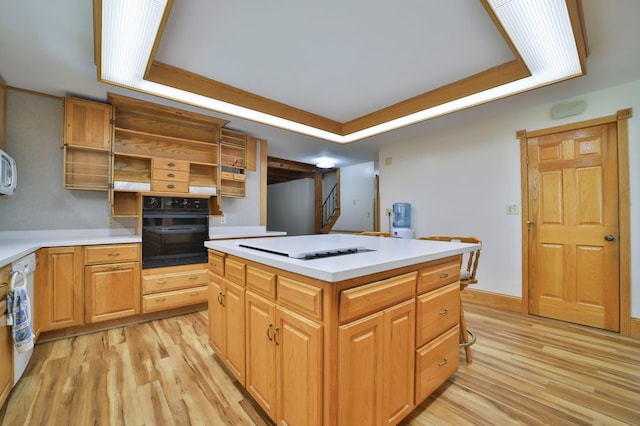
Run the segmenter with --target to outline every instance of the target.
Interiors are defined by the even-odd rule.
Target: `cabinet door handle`
[[[273,324],[269,324],[268,328],[266,333],[269,340],[269,341],[273,341],[273,337],[270,332],[272,330]]]
[[[167,187],[167,188],[172,189],[176,187],[172,184],[168,184]]]
[[[273,340],[274,340],[276,345],[278,345],[280,344],[278,340],[279,328],[280,327],[276,327],[275,330],[274,337],[273,335]]]
[[[448,273],[444,273],[440,275],[440,279],[443,279],[448,277],[449,275]]]
[[[446,309],[440,311],[439,314],[440,315],[442,315],[440,316],[444,315],[448,314],[449,310],[448,312],[448,308],[444,308]]]
[[[10,285],[6,282],[4,282],[0,284],[0,287],[4,287]]]
[[[443,366],[447,364],[448,363],[448,359],[446,358],[445,358],[440,362],[439,362],[438,366]]]
[[[219,304],[223,307],[225,306],[224,301],[224,294],[220,292],[218,296],[218,300]]]
[[[167,176],[168,177],[172,178],[176,176],[172,173],[168,173]]]

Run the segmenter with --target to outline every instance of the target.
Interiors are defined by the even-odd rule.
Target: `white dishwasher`
[[[26,287],[28,298],[30,302],[30,310],[29,314],[31,330],[33,331],[33,318],[34,296],[34,272],[36,268],[36,257],[34,252],[17,260],[12,263],[10,285],[10,289],[18,288],[22,286]],[[22,353],[18,352],[14,345],[14,385],[16,384],[26,369],[33,353],[32,349]]]

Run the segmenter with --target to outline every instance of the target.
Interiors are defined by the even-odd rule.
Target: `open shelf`
[[[109,186],[109,159],[108,152],[91,149],[79,148],[66,146],[65,151],[64,176],[64,188],[69,189],[94,190],[107,190]]]

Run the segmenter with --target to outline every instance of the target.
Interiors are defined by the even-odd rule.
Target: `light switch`
[[[518,215],[519,213],[519,205],[517,204],[511,204],[507,206],[507,215]]]

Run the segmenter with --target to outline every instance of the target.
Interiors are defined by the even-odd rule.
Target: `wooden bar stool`
[[[460,290],[464,291],[469,285],[477,283],[476,275],[481,248],[476,250],[469,252],[466,264],[466,268],[464,268],[465,263],[463,258],[462,267],[460,273]],[[460,336],[459,338],[460,346],[465,349],[466,362],[471,364],[472,360],[471,347],[476,341],[476,336],[472,331],[467,329],[461,298],[460,303]],[[464,236],[436,235],[435,236],[423,237],[418,239],[427,240],[469,243],[482,244],[481,240],[475,237]]]

